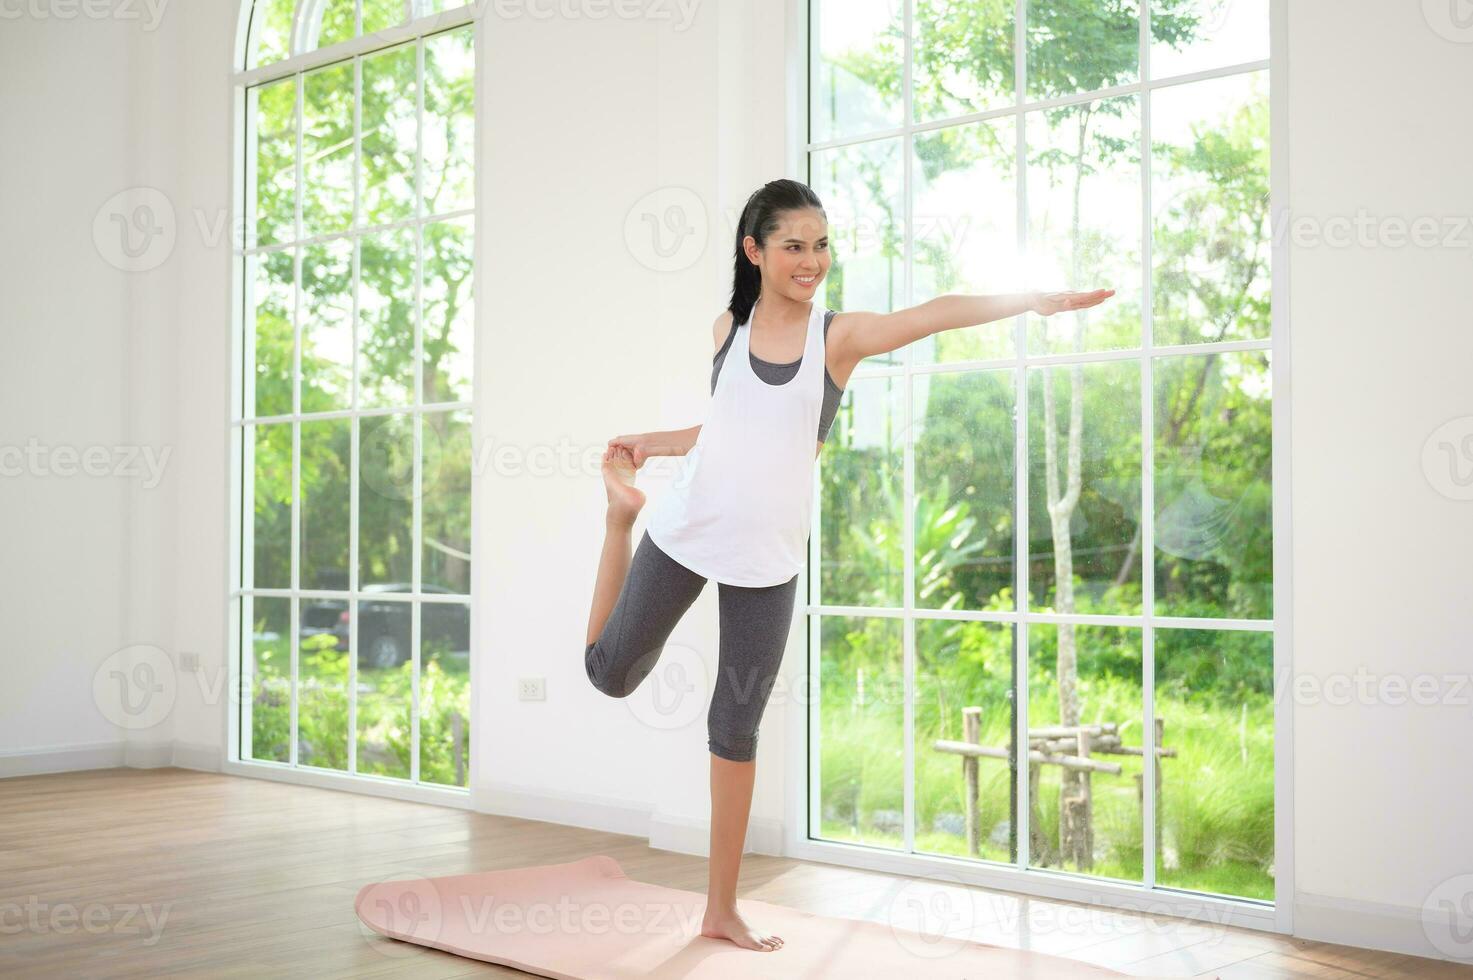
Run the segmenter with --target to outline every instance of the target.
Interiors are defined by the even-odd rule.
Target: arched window
[[[231,596],[242,698],[232,699],[231,761],[400,779],[405,796],[425,795],[414,784],[464,788],[469,775],[470,513],[475,167],[475,24],[472,7],[444,11],[428,0],[244,0],[237,53],[238,121],[237,366],[232,387],[232,486],[237,488]]]

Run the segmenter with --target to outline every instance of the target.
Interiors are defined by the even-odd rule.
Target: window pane
[[[444,785],[468,786],[470,733],[469,662],[470,632],[470,606],[462,603],[423,602],[418,604],[421,620],[420,741],[420,781]]]
[[[346,771],[348,767],[348,727],[349,705],[347,652],[339,648],[336,636],[326,632],[315,632],[299,641],[298,696],[298,765]],[[305,606],[313,600],[297,599]]]
[[[1136,360],[1035,368],[1029,371],[1029,438],[1030,608],[1061,613],[1126,615],[1141,613],[1142,546],[1140,516],[1142,477],[1140,363]]]
[[[350,61],[305,74],[303,78],[303,131],[302,135],[303,187],[303,235],[307,237],[344,231],[351,224],[353,207],[353,134],[354,64]]]
[[[362,62],[363,102],[361,112],[363,197],[361,222],[366,225],[380,225],[413,217],[417,119],[416,100],[416,46],[409,44],[364,58]]]
[[[1006,862],[1015,860],[1012,819],[1012,770],[1009,759],[1013,749],[1015,727],[1013,686],[1014,656],[1013,626],[920,619],[916,621],[915,768],[916,851]],[[977,756],[958,753],[954,742],[982,746],[990,754]]]
[[[1274,900],[1274,752],[1273,635],[1267,632],[1158,629],[1155,635],[1157,745],[1171,754],[1160,757],[1157,764],[1157,882],[1163,886],[1267,900]]]
[[[457,220],[427,224],[423,228],[424,270],[423,402],[427,404],[470,400],[473,367],[472,346],[474,332],[473,315],[473,218],[469,216]]]
[[[292,427],[290,423],[247,426],[244,431],[252,454],[249,477],[253,500],[252,535],[252,553],[253,571],[245,586],[257,588],[291,588]]]
[[[1202,71],[1269,58],[1269,0],[1151,0],[1151,27],[1150,74],[1156,78]]]
[[[428,412],[422,416],[423,463],[422,468],[422,556],[421,575],[424,591],[440,590],[463,594],[470,593],[471,512],[471,417],[468,411]]]
[[[294,297],[294,252],[289,249],[247,256],[247,280],[251,291],[248,301],[249,319],[247,338],[252,350],[250,359],[255,368],[251,382],[252,398],[248,396],[245,408],[248,415],[261,416],[287,415],[293,411]]]
[[[346,599],[300,598],[300,610],[299,643],[305,647],[309,640],[316,646],[331,646],[345,653],[349,648],[349,605]]]
[[[250,685],[251,750],[247,758],[285,763],[290,762],[291,659],[290,644],[291,598],[244,596],[242,600],[243,619],[249,631],[247,654],[249,659]]]
[[[916,421],[914,537],[916,607],[931,609],[1014,609],[1015,401],[1013,376],[1010,370],[922,375],[913,376]]]
[[[301,530],[300,589],[348,589],[349,532],[350,418],[301,422],[300,441],[301,481],[300,498]]]
[[[959,4],[938,0],[916,0],[913,17],[913,86],[915,119],[920,122],[995,108],[1014,102],[1016,0],[965,0]]]
[[[1270,329],[1269,117],[1266,72],[1254,72],[1170,87],[1152,93],[1152,167],[1154,338],[1158,345],[1266,338]]]
[[[1132,96],[1072,105],[1028,114],[1028,288],[1052,291],[1109,288],[1117,291],[1106,303],[1089,310],[1059,313],[1047,318],[1028,313],[1030,353],[1062,353],[1139,347],[1142,343],[1141,268],[1142,211],[1141,138],[1138,99]]]
[[[247,129],[255,144],[252,181],[247,189],[253,200],[250,211],[255,223],[248,231],[246,245],[250,247],[289,242],[295,239],[296,79],[292,78],[247,90]]]
[[[356,33],[355,26],[356,13],[354,0],[299,0],[303,7],[303,16],[306,20],[308,29],[305,50],[313,50],[352,39]]]
[[[360,407],[409,405],[414,399],[414,367],[415,265],[416,233],[413,228],[403,228],[362,237],[360,241],[359,346]]]
[[[1026,71],[1028,96],[1035,99],[1061,97],[1139,81],[1140,11],[1138,0],[1116,0],[1110,3],[1059,4],[1048,0],[1032,0],[1027,5]]]
[[[850,379],[820,459],[821,503],[821,555],[820,602],[827,605],[898,607],[903,604],[903,543],[901,528],[904,422],[904,380],[897,377]]]
[[[810,139],[820,142],[901,124],[901,75],[904,53],[902,4],[890,0],[815,0],[811,6],[811,86]]]
[[[1143,724],[1142,631],[1138,629],[1036,623],[1030,627],[1029,748],[1062,761],[1029,761],[1029,865],[1133,882],[1142,881],[1143,826],[1141,733]]]
[[[359,585],[390,584],[408,589],[412,584],[414,469],[414,418],[407,414],[365,417],[360,420],[359,551]]]
[[[408,780],[410,773],[412,692],[411,625],[413,602],[369,599],[358,603],[357,748],[357,772]]]
[[[823,301],[830,309],[887,312],[904,306],[902,161],[900,140],[891,139],[840,148],[810,155],[811,185],[823,203],[827,213],[832,260]],[[903,351],[864,358],[860,366],[902,364]]]
[[[471,207],[474,201],[474,34],[471,26],[427,37],[424,42],[424,163],[423,176],[424,214],[438,214]]]
[[[346,238],[304,247],[302,268],[303,290],[302,352],[301,359],[302,380],[301,409],[305,413],[351,408],[351,381],[353,342],[352,276],[353,244]]]
[[[360,676],[367,672],[376,676],[411,663],[411,638],[412,602],[406,598],[395,599],[395,595],[407,595],[409,590],[406,583],[392,588],[372,587],[365,591],[380,594],[372,599],[360,600],[358,609],[357,656]]]
[[[294,0],[255,0],[252,10],[246,65],[247,69],[284,60],[290,56],[289,45],[294,9]]]
[[[362,28],[364,34],[376,32],[405,22],[406,7],[405,0],[362,0]]]
[[[1156,615],[1272,619],[1272,441],[1270,352],[1244,351],[1202,356],[1158,358],[1155,363],[1155,608]]]
[[[916,304],[948,292],[973,293],[1017,292],[1023,288],[1017,236],[1016,125],[1009,118],[916,134],[912,172],[915,190],[913,209],[913,299]],[[921,339],[913,345],[916,364],[1011,357],[1015,351],[1014,321],[1009,319],[989,324],[947,331]]]
[[[815,707],[820,752],[819,785],[821,825],[813,830],[816,837],[898,849],[903,843],[904,747],[903,723],[904,707],[902,620],[894,618],[821,617],[820,697]]]

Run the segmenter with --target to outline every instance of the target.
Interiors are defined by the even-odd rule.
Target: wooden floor
[[[321,789],[170,768],[101,770],[0,780],[0,977],[370,977],[383,978],[524,977],[528,974],[373,935],[358,924],[351,902],[360,886],[378,879],[441,875],[572,860],[598,852],[612,855],[632,878],[704,893],[705,859],[651,849],[638,838]],[[1102,920],[1098,907],[1066,921],[1057,913],[1070,904],[990,891],[983,906],[997,915],[976,928],[979,941],[1069,956],[1137,975],[1219,976],[1225,980],[1326,977],[1430,978],[1473,977],[1473,966],[1304,941],[1165,918],[1127,920],[1122,912],[1109,914],[1115,933],[1080,924]],[[740,895],[817,913],[885,922],[899,876],[752,854],[744,859]],[[1007,922],[1035,923],[1023,937]]]

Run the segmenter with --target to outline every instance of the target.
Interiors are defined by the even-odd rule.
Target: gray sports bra
[[[817,436],[819,442],[825,441],[843,395],[844,389],[836,385],[825,364],[824,377],[825,381],[823,402],[820,417]],[[759,358],[749,351],[752,368],[759,378],[770,384],[782,384],[795,377],[803,358],[791,362],[779,364]],[[735,326],[729,332],[720,350],[714,355],[710,389],[714,392],[719,373],[736,332]],[[826,339],[830,323],[836,311],[826,311],[824,322],[824,335]]]

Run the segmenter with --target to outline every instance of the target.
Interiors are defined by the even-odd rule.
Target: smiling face
[[[798,303],[806,303],[816,296],[819,285],[827,275],[831,262],[828,244],[828,226],[823,214],[813,207],[780,212],[778,226],[768,237],[764,247],[758,249],[752,236],[745,237],[744,244],[747,258],[759,267],[762,282],[761,292],[765,294],[778,293]]]

